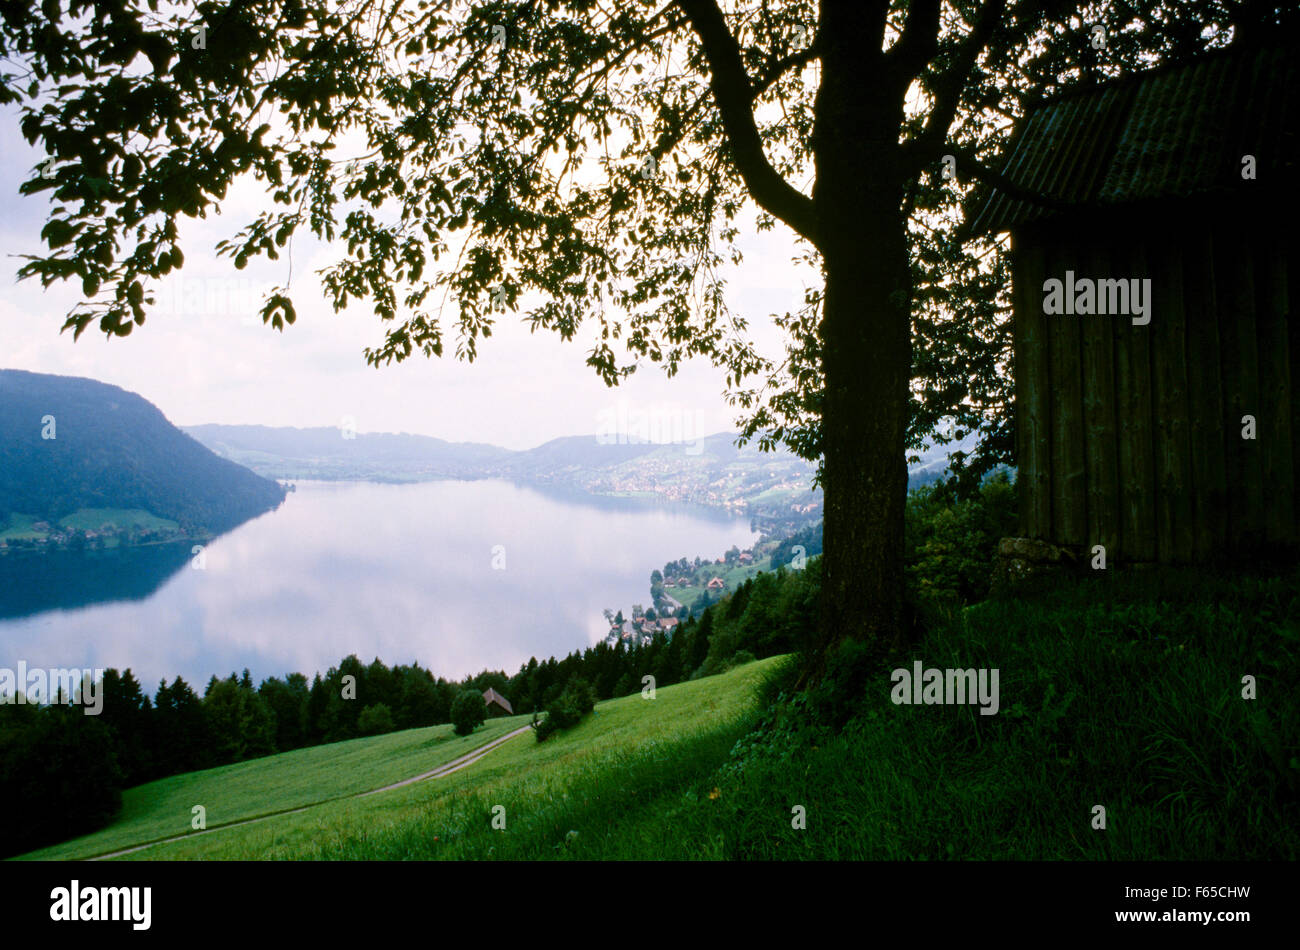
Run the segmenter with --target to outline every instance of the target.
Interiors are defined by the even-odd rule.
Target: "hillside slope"
[[[86,509],[109,509],[143,513],[174,522],[187,534],[221,533],[280,504],[285,489],[241,466],[220,457],[172,425],[154,404],[121,388],[85,378],[58,376],[0,369],[0,529],[17,513],[52,523]]]
[[[723,674],[659,689],[653,700],[634,695],[598,703],[595,712],[578,726],[539,744],[530,734],[514,738],[474,764],[447,777],[420,782],[370,796],[326,802],[320,806],[215,833],[161,844],[130,854],[126,859],[291,859],[471,857],[530,858],[557,856],[551,845],[564,839],[568,824],[555,835],[546,826],[575,794],[591,795],[593,807],[601,790],[586,789],[593,780],[610,787],[603,793],[649,803],[656,782],[671,786],[685,774],[707,775],[724,762],[730,749],[751,723],[757,707],[756,685],[780,660],[775,658],[742,666]],[[24,856],[41,860],[85,857],[155,837],[162,822],[175,826],[178,806],[211,795],[231,797],[233,770],[239,769],[240,813],[264,813],[287,802],[321,800],[321,777],[296,765],[300,761],[331,760],[336,749],[367,763],[367,769],[337,768],[327,780],[328,788],[380,786],[394,773],[391,750],[418,750],[430,734],[447,730],[444,726],[298,751],[246,762],[226,769],[178,776],[127,793],[123,817],[116,824],[94,835]],[[518,725],[522,717],[491,721],[461,742],[477,745]],[[511,835],[494,831],[489,823],[492,803],[503,803]],[[462,747],[449,743],[426,753],[434,764]],[[548,841],[541,851],[533,839],[538,833]],[[402,766],[418,772],[413,760]],[[653,857],[654,847],[639,856]]]

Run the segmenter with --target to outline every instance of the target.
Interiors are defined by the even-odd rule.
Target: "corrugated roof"
[[[1247,187],[1295,192],[1300,144],[1300,70],[1295,49],[1288,47],[1254,47],[1217,52],[1176,68],[1163,68],[1086,90],[1068,93],[1040,105],[1022,121],[1001,173],[1018,186],[1090,212],[1134,203],[1232,192]],[[1030,221],[1071,214],[1069,209],[1049,208],[1012,198],[993,187],[970,225],[969,234],[1004,231]],[[1256,156],[1259,178],[1253,182],[1241,179],[1243,155]]]
[[[501,706],[508,712],[513,713],[512,707],[508,700],[490,687],[483,692],[483,697],[486,704],[490,704],[494,701]]]

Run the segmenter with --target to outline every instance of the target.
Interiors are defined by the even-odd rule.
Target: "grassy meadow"
[[[216,826],[367,791],[429,771],[529,722],[527,715],[491,719],[470,736],[456,737],[449,724],[311,747],[216,768],[169,777],[123,791],[123,808],[115,823],[95,833],[31,853],[25,858],[59,860],[91,857],[191,831],[192,806],[204,806],[208,830]]]
[[[611,857],[654,857],[685,849],[694,857],[716,856],[710,843],[676,842],[673,827],[654,823],[630,840],[618,833],[630,816],[644,822],[645,813],[676,805],[682,787],[714,773],[755,719],[757,687],[779,658],[745,665],[721,675],[658,689],[652,701],[639,694],[603,702],[580,725],[538,744],[529,732],[510,740],[474,764],[451,775],[362,798],[352,798],[212,834],[157,845],[123,859],[340,859],[545,858],[565,854]],[[416,730],[344,743],[379,759],[390,753],[380,743],[412,742],[411,735],[434,730]],[[256,771],[288,771],[294,766],[279,762],[298,752],[240,764],[250,787],[262,787]],[[507,730],[526,718],[492,720],[465,740],[473,747],[490,740],[489,729]],[[493,806],[504,806],[506,830],[492,829]],[[35,853],[27,857],[71,857],[67,846]],[[337,744],[310,750],[328,758]],[[292,798],[287,789],[275,799],[286,807]],[[428,767],[422,763],[407,771],[408,776]],[[114,846],[128,846],[120,831]],[[118,824],[91,839],[114,833]],[[172,810],[191,799],[180,796]]]

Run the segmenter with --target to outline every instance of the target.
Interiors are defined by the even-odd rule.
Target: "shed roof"
[[[1300,78],[1295,49],[1277,46],[1232,48],[1178,66],[1155,69],[1114,82],[1064,94],[1041,104],[1025,117],[1010,148],[1002,172],[1014,184],[1078,208],[1079,212],[1102,211],[1134,203],[1231,193],[1253,185],[1258,191],[1293,190],[1300,136]],[[992,187],[967,232],[977,234],[1009,230],[1024,223],[1072,213],[1015,199]],[[1254,154],[1259,165],[1258,182],[1242,181],[1242,158]]]
[[[483,696],[485,704],[497,703],[509,713],[513,713],[512,707],[508,700],[495,691],[490,687],[484,691]]]

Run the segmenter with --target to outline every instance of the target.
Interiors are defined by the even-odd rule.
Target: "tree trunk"
[[[903,524],[907,479],[905,452],[911,352],[906,244],[896,208],[892,219],[860,219],[852,241],[856,254],[826,255],[826,284],[822,326],[825,390],[822,421],[825,519],[822,565],[822,646],[827,649],[845,638],[861,638],[886,651],[904,643],[906,630],[903,579]],[[813,658],[819,670],[825,655]]]
[[[822,566],[822,634],[808,673],[819,676],[831,648],[848,638],[864,640],[882,654],[907,641],[903,564],[903,524],[907,483],[905,439],[909,413],[911,280],[905,219],[902,209],[904,175],[897,154],[906,85],[892,74],[877,50],[883,13],[872,4],[823,2],[818,34],[824,46],[813,139],[817,176],[813,195],[825,281],[821,334],[825,391],[821,416],[825,512]]]

